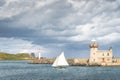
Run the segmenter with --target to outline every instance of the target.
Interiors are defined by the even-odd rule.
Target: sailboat
[[[62,67],[69,66],[69,65],[66,59],[65,60],[64,52],[62,52],[55,60],[52,66],[55,67]]]

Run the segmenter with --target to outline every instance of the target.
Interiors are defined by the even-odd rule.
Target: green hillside
[[[0,52],[0,60],[27,60],[31,59],[29,54],[25,53],[12,54],[4,53],[5,52]]]

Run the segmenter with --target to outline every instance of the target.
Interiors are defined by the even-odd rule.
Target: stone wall
[[[120,66],[120,58],[114,58],[113,61],[112,66]]]
[[[71,59],[67,59],[67,60],[69,64],[69,65],[74,66],[101,66],[99,64],[95,64],[91,65],[88,64],[88,59],[83,58],[85,59],[78,58],[75,58]],[[35,59],[30,62],[32,64],[53,64],[53,63],[55,59],[49,59],[43,58],[45,59],[42,59],[38,60],[40,59]],[[114,58],[112,63],[106,64],[108,65],[102,65],[105,66],[120,66],[120,58]]]
[[[52,64],[53,63],[55,59],[48,59],[44,58],[46,59],[35,59],[30,62],[32,64]]]
[[[82,66],[89,65],[87,63],[88,59],[67,59],[67,60],[69,64],[69,65],[74,66]],[[39,59],[41,60],[37,59],[32,60],[30,63],[33,64],[53,64],[53,63],[55,59]]]

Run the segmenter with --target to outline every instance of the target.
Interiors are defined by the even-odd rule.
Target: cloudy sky
[[[42,49],[42,56],[45,57],[54,57],[58,55],[61,51],[65,51],[65,56],[69,58],[74,57],[88,58],[89,56],[89,44],[93,38],[97,40],[97,43],[99,43],[99,49],[104,50],[110,49],[108,48],[112,46],[113,48],[113,52],[114,56],[119,57],[120,57],[120,0],[0,0],[0,51],[5,52],[11,53],[28,52],[33,52],[38,53],[38,49]]]

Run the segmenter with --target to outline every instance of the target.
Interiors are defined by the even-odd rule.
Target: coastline
[[[70,66],[116,66],[120,66],[120,58],[115,58],[113,59],[117,61],[114,62],[106,65],[95,64],[92,64],[90,65],[88,62],[89,59],[85,58],[74,58],[70,59],[67,59],[68,62]],[[44,58],[42,59],[38,60],[40,59],[36,59],[30,60],[32,61],[28,63],[31,64],[53,64],[53,63],[55,59],[52,59]]]
[[[88,65],[87,62],[88,59],[76,59],[79,61],[75,61],[77,60],[73,58],[71,59],[67,59],[68,62],[70,66],[83,66]],[[53,63],[55,59],[50,59],[44,58],[42,59],[38,60],[40,59],[35,59],[30,62],[29,64],[53,64]]]

